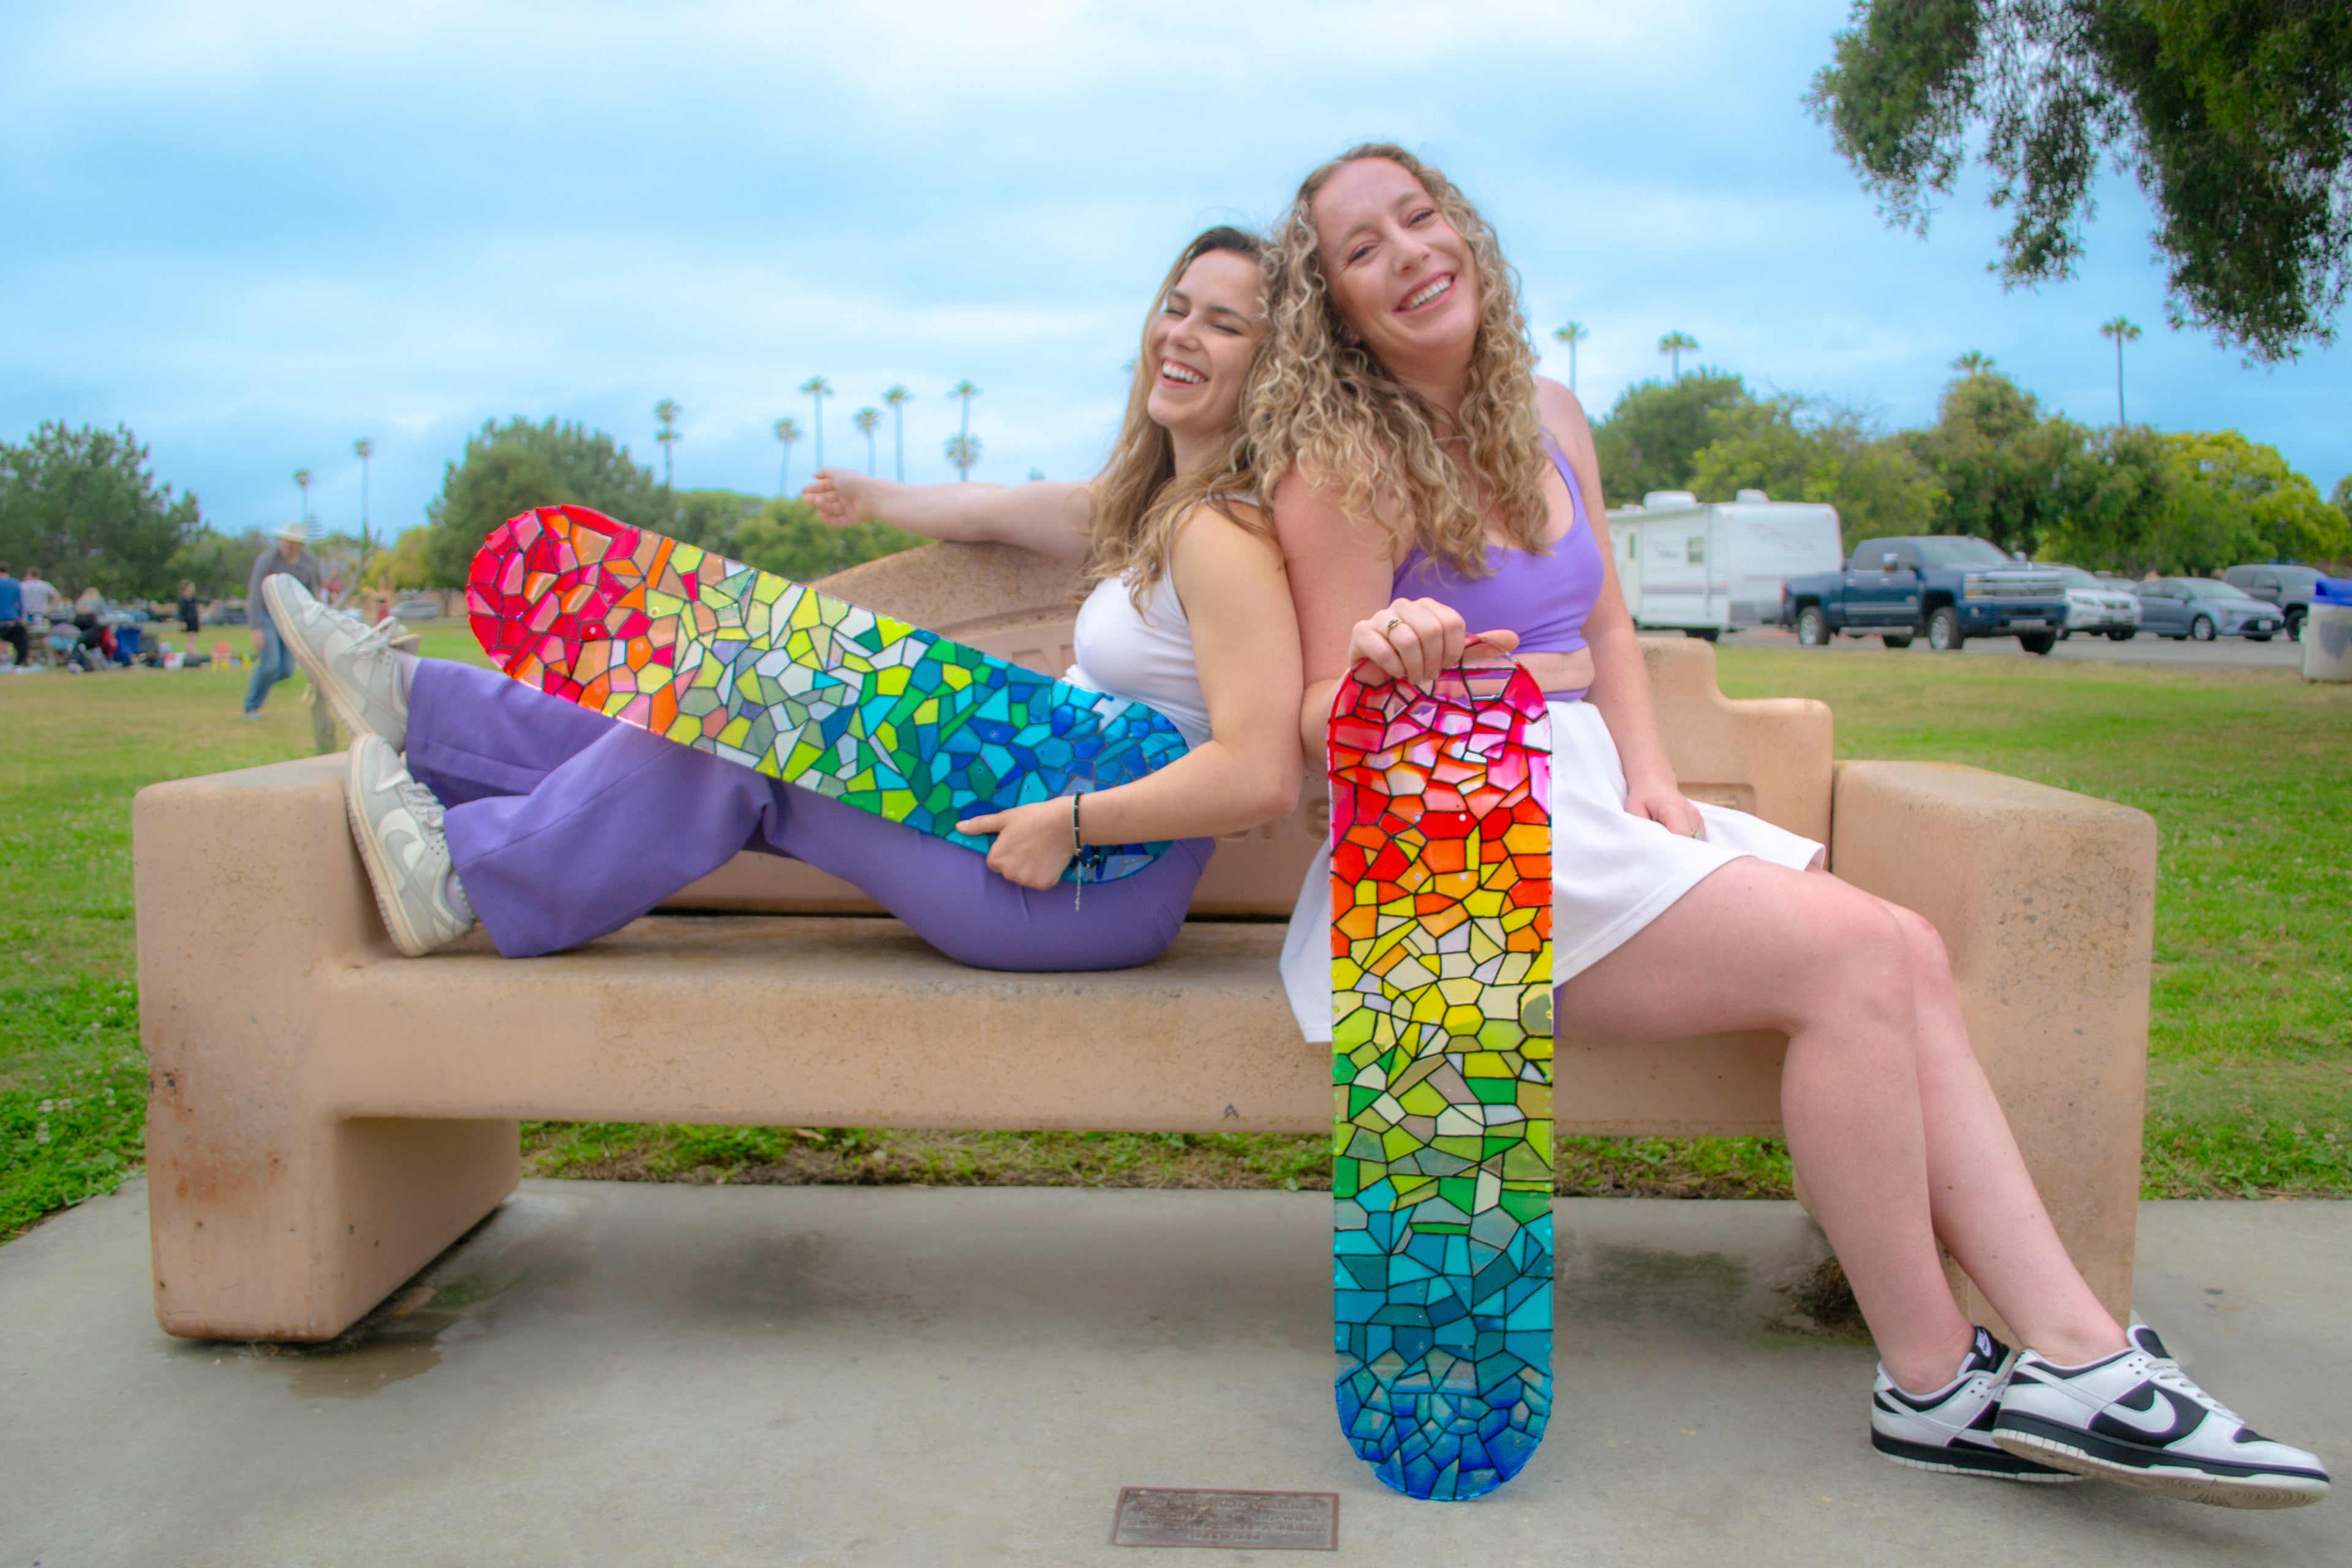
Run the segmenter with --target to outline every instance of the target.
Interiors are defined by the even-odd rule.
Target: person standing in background
[[[43,577],[38,567],[28,567],[21,584],[23,609],[29,633],[36,638],[43,637],[47,628],[48,613],[56,599],[56,590]]]
[[[285,572],[314,593],[321,584],[318,560],[306,550],[307,528],[301,521],[286,523],[278,531],[276,543],[257,556],[249,577],[247,604],[257,662],[244,701],[244,716],[255,721],[272,685],[295,674],[294,659],[271,622],[261,588],[268,577]]]
[[[179,586],[175,614],[188,635],[193,637],[201,631],[201,611],[194,582],[184,579]]]
[[[8,563],[0,561],[0,639],[14,647],[16,666],[23,667],[29,665],[29,647],[25,616],[23,584],[12,575]]]

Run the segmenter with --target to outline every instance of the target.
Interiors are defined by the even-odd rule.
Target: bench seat
[[[1275,969],[1286,912],[1321,827],[1314,800],[1294,818],[1223,841],[1172,951],[1150,966],[1099,973],[1003,974],[942,959],[851,889],[794,862],[748,855],[626,930],[567,954],[500,960],[479,934],[422,961],[400,958],[385,935],[343,816],[341,758],[324,757],[153,786],[133,804],[133,852],[143,1039],[151,1065],[148,1144],[158,1320],[179,1336],[297,1341],[333,1339],[506,1197],[520,1177],[518,1120],[1318,1133],[1332,1124],[1328,1047],[1300,1041]],[[1730,702],[1714,689],[1712,648],[1676,639],[1646,648],[1670,754],[1691,791],[1826,840],[1838,874],[1929,917],[1947,940],[1974,1040],[2060,1229],[2096,1291],[2117,1311],[2129,1305],[2152,939],[2155,831],[2145,813],[1970,768],[1929,763],[1831,763],[1828,711],[1816,702]],[[1560,1042],[1555,1097],[1561,1132],[1677,1135],[1777,1133],[1781,1037],[1752,1034],[1667,1043]],[[933,548],[845,574],[843,592],[999,651],[1050,665],[1067,621],[1066,580],[1001,555]],[[1955,1279],[1969,1311],[1999,1326],[1964,1279]]]

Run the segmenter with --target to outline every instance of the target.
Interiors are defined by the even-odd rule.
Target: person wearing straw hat
[[[255,721],[272,685],[295,674],[295,660],[271,621],[262,589],[267,578],[284,572],[315,593],[320,587],[321,575],[317,559],[306,550],[308,525],[299,521],[286,523],[278,532],[276,542],[257,558],[249,577],[247,603],[257,658],[256,668],[244,700],[244,717]]]

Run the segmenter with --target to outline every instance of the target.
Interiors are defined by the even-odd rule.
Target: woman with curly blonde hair
[[[1461,658],[1470,631],[1518,657],[1551,698],[1557,1016],[1564,1036],[1655,1041],[1767,1027],[1788,1035],[1781,1098],[1789,1148],[1883,1354],[1869,1414],[1874,1445],[1891,1458],[1926,1469],[2048,1483],[2093,1475],[2198,1501],[2268,1508],[2317,1500],[2329,1482],[2315,1456],[2258,1437],[2188,1379],[2144,1326],[2127,1332],[2102,1306],[2064,1252],[1970,1045],[1943,945],[1930,922],[1824,873],[1821,847],[1746,815],[1686,801],[1666,760],[1633,624],[1615,579],[1591,433],[1573,394],[1537,375],[1514,279],[1491,228],[1444,176],[1394,145],[1361,145],[1310,174],[1275,237],[1269,262],[1269,342],[1253,378],[1246,412],[1250,453],[1269,490],[1307,662],[1302,731],[1316,758],[1337,679],[1348,668],[1423,684]],[[1328,1039],[1328,864],[1311,868],[1285,952],[1285,979],[1308,1037]],[[1942,1272],[1940,1241],[2032,1348],[2012,1351],[1960,1316]]]

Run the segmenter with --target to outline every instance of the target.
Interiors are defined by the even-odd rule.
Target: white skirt
[[[1686,837],[1624,810],[1626,784],[1615,743],[1599,712],[1580,700],[1549,700],[1553,855],[1553,970],[1556,984],[1572,978],[1628,941],[1710,873],[1747,856],[1802,871],[1822,864],[1824,847],[1736,809],[1693,802],[1704,822],[1704,838]],[[1330,1041],[1330,854],[1328,843],[1307,869],[1286,933],[1281,963],[1283,984],[1306,1039]]]

